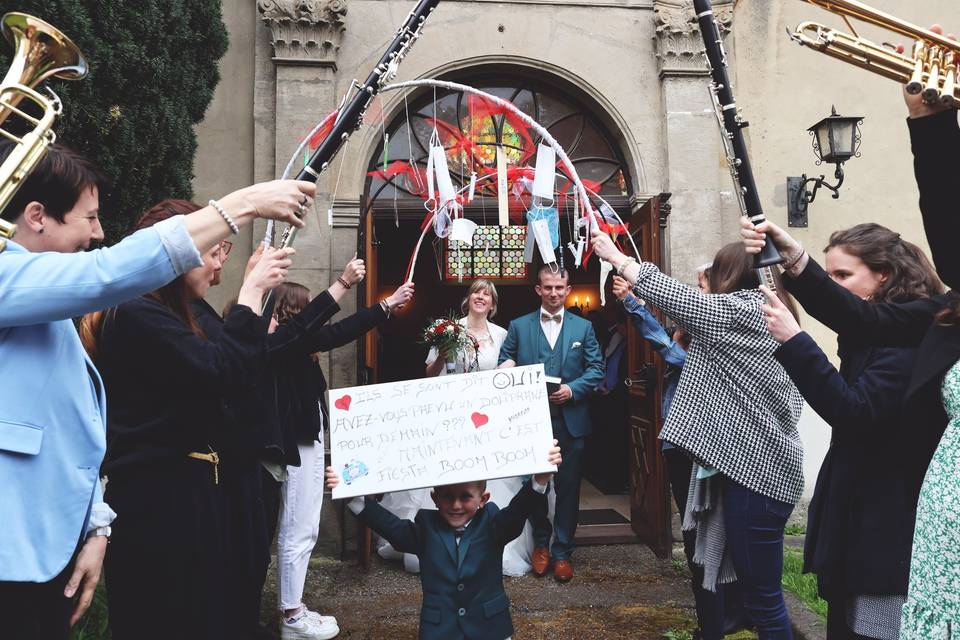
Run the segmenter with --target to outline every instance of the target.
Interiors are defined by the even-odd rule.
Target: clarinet
[[[692,0],[704,43],[712,80],[710,89],[730,170],[741,211],[756,225],[765,221],[742,130],[749,124],[743,120],[738,111],[727,72],[727,60],[718,23],[715,17],[710,0]],[[773,267],[784,262],[773,243],[768,241],[761,252],[753,260],[762,284],[776,292]]]
[[[425,21],[441,0],[420,0],[399,29],[396,36],[386,51],[362,85],[355,84],[356,95],[340,111],[332,129],[295,179],[315,183],[351,134],[360,128],[366,111],[376,95],[395,77],[400,64],[420,35]],[[291,226],[285,230],[281,240],[281,247],[285,248],[291,246],[297,234],[297,227]]]

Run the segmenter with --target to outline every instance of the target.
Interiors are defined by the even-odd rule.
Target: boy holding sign
[[[365,524],[389,541],[397,551],[416,554],[420,561],[420,576],[424,592],[419,636],[421,640],[508,640],[513,633],[509,601],[503,587],[501,561],[504,546],[520,535],[528,517],[535,508],[545,508],[545,491],[552,473],[535,474],[502,511],[492,502],[484,480],[435,487],[431,494],[437,510],[425,509],[418,512],[414,521],[400,519],[370,498],[355,498],[347,505]],[[326,468],[326,484],[331,490],[339,484],[339,476],[331,466]],[[549,454],[549,464],[561,464],[561,453],[555,439]]]

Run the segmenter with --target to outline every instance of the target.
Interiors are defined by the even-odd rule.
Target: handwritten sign
[[[543,365],[536,365],[332,390],[328,392],[332,465],[340,474],[340,482],[333,492],[334,499],[480,480],[551,472],[557,469],[546,461],[553,439]]]

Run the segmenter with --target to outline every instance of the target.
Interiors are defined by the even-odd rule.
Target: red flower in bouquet
[[[430,321],[425,328],[421,340],[427,346],[433,348],[450,363],[456,362],[458,354],[462,353],[467,361],[475,361],[479,346],[477,342],[454,317],[452,311],[450,314]]]

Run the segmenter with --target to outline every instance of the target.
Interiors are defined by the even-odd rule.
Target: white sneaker
[[[325,616],[308,609],[306,605],[301,605],[308,618],[316,624],[320,626],[338,626],[338,623],[335,617],[331,616]]]
[[[280,626],[281,640],[329,640],[336,637],[340,631],[339,627],[335,624],[325,624],[312,618],[305,612],[292,619],[281,617]]]

